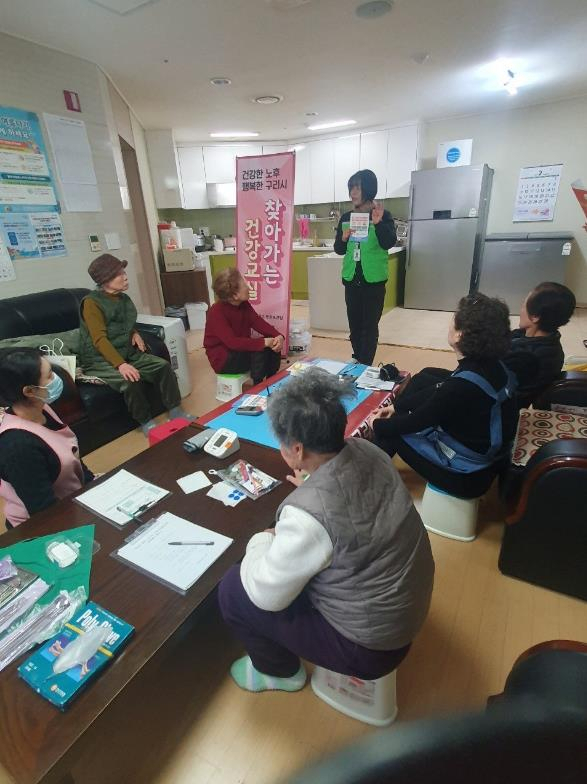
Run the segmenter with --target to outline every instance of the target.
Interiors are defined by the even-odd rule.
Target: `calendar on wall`
[[[562,164],[555,165],[526,167],[521,167],[514,209],[513,222],[530,221],[553,221],[554,213],[559,188]]]

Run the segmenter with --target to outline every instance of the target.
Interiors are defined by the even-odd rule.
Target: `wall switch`
[[[97,252],[102,250],[101,242],[100,241],[98,235],[89,235],[89,239],[90,247],[92,252]]]

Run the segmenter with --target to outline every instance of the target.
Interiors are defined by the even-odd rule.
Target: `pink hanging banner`
[[[287,352],[291,293],[290,281],[293,233],[294,205],[295,152],[286,152],[258,156],[236,157],[237,208],[236,212],[237,234],[237,267],[247,282],[250,293],[250,303],[260,316],[273,325],[285,337],[284,352]]]

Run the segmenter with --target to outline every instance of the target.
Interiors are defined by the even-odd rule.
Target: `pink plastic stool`
[[[164,440],[178,431],[184,428],[190,424],[190,421],[184,418],[178,418],[166,422],[151,429],[148,434],[149,446],[152,446]]]

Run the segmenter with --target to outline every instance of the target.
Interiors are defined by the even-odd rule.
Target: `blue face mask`
[[[54,372],[50,383],[46,385],[36,385],[38,388],[47,389],[47,396],[43,398],[36,396],[44,402],[48,404],[56,401],[62,394],[64,385],[61,377]]]

